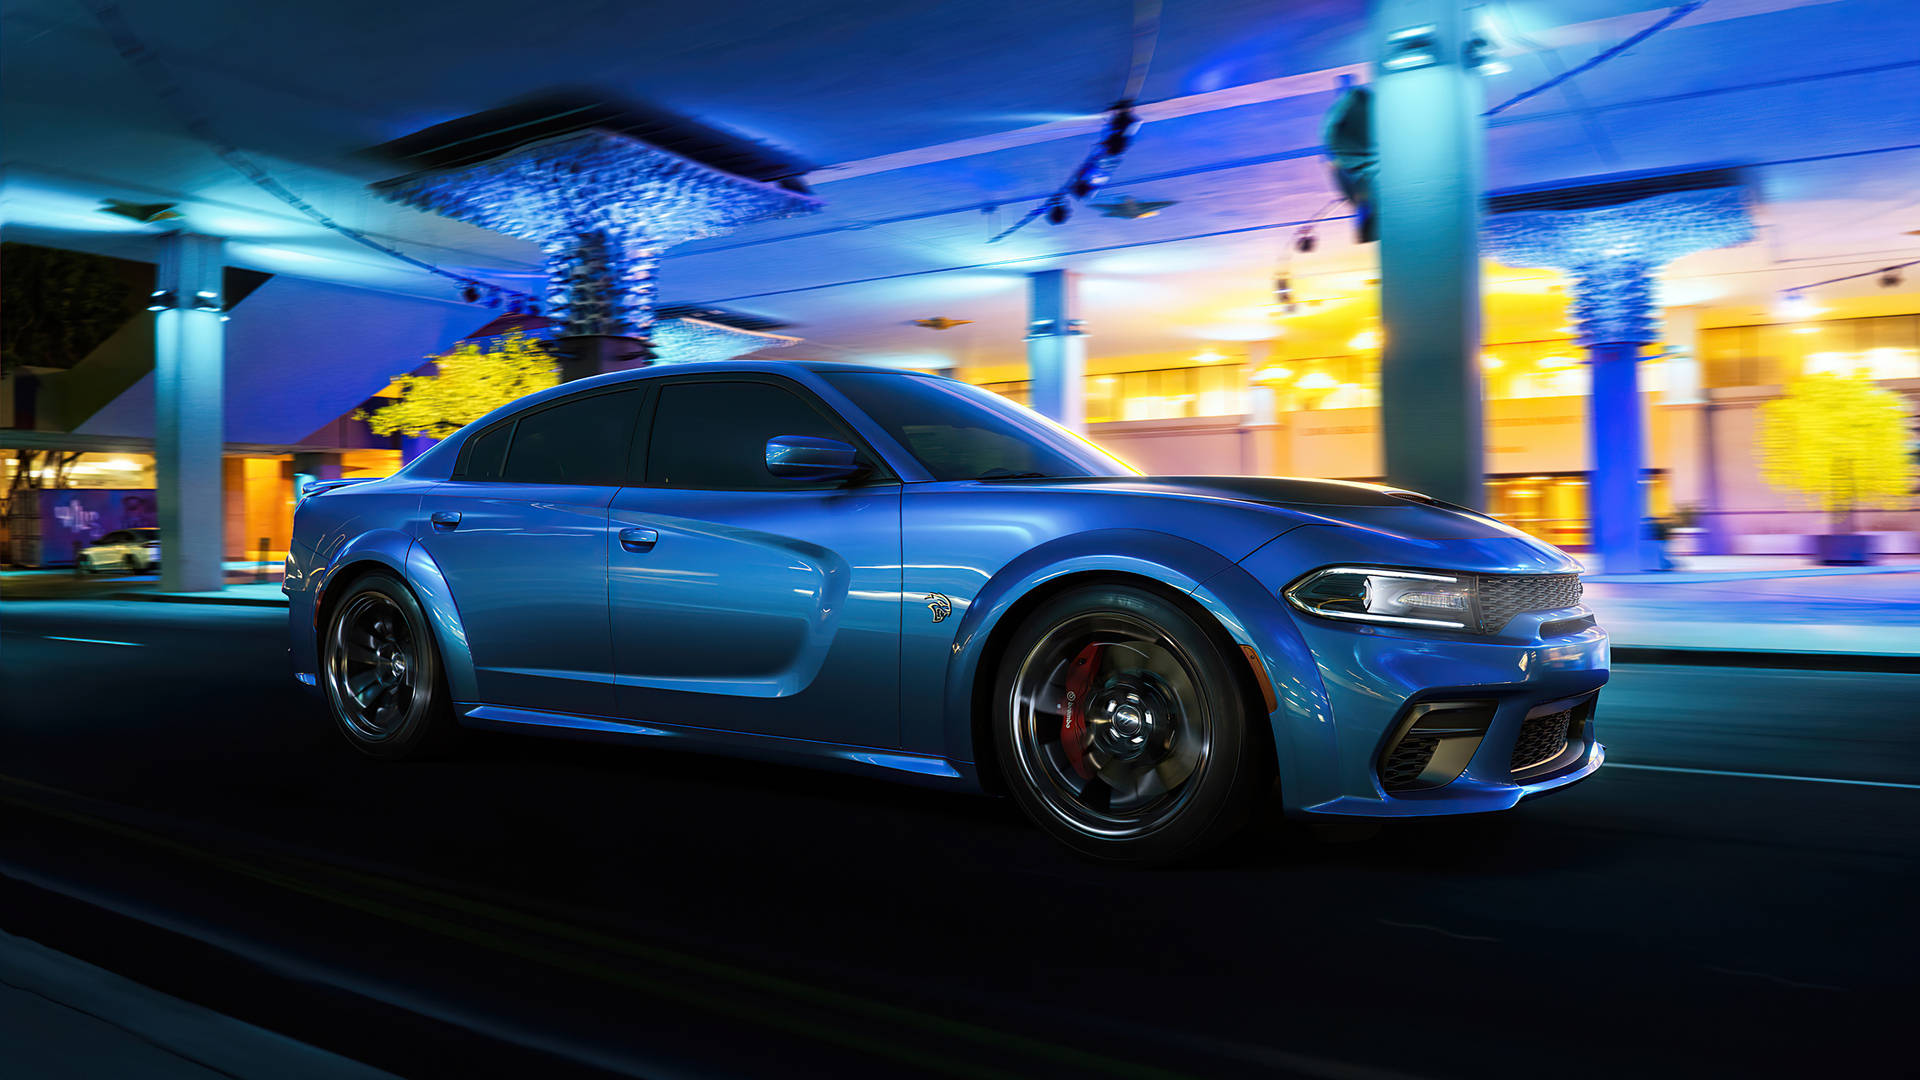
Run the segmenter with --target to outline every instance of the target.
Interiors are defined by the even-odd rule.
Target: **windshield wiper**
[[[1002,473],[995,475],[983,474],[975,477],[975,481],[991,481],[1037,479],[1046,479],[1055,478],[1050,474],[1034,471]]]

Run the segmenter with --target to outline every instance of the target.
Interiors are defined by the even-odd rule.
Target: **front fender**
[[[990,747],[974,747],[973,730],[974,687],[989,646],[1008,613],[1033,592],[1070,575],[1093,573],[1120,574],[1149,579],[1189,595],[1206,579],[1234,566],[1229,559],[1209,547],[1175,535],[1148,530],[1112,529],[1063,536],[1028,550],[1002,566],[966,604],[946,666],[940,743],[949,759],[972,763],[991,753]]]

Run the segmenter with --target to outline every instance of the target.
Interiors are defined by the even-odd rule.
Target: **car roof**
[[[554,389],[568,393],[588,386],[607,385],[676,375],[712,372],[731,372],[792,373],[801,371],[819,374],[849,372],[884,373],[918,377],[944,377],[913,370],[867,364],[812,360],[765,360],[746,359],[657,364],[633,370],[609,373],[566,383]]]
[[[775,374],[791,376],[802,373],[823,374],[851,372],[888,374],[916,378],[947,378],[918,371],[876,365],[814,360],[738,360],[653,364],[642,368],[608,373],[561,383],[504,405],[448,437],[405,466],[395,475],[419,478],[449,476],[459,447],[472,432],[521,411],[598,387],[606,387],[680,375],[737,372]]]

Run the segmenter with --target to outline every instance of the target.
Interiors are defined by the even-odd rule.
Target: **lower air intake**
[[[1397,744],[1382,764],[1381,777],[1382,786],[1387,790],[1402,790],[1416,786],[1422,773],[1427,769],[1439,744],[1438,737],[1409,734]]]
[[[1570,708],[1553,713],[1529,718],[1523,722],[1510,759],[1510,770],[1517,774],[1552,760],[1565,750],[1573,733],[1578,708]]]

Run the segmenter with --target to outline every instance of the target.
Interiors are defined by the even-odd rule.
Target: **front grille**
[[[1561,754],[1569,743],[1577,708],[1568,708],[1555,713],[1528,718],[1523,723],[1513,749],[1510,760],[1510,771],[1519,773],[1549,761]]]
[[[1582,595],[1582,585],[1578,574],[1554,574],[1550,575],[1487,575],[1479,578],[1480,630],[1485,633],[1498,633],[1515,615],[1528,612],[1559,610],[1579,605]]]
[[[1437,737],[1410,734],[1402,739],[1389,754],[1381,767],[1381,783],[1386,790],[1398,790],[1414,786],[1431,761],[1440,741]]]

